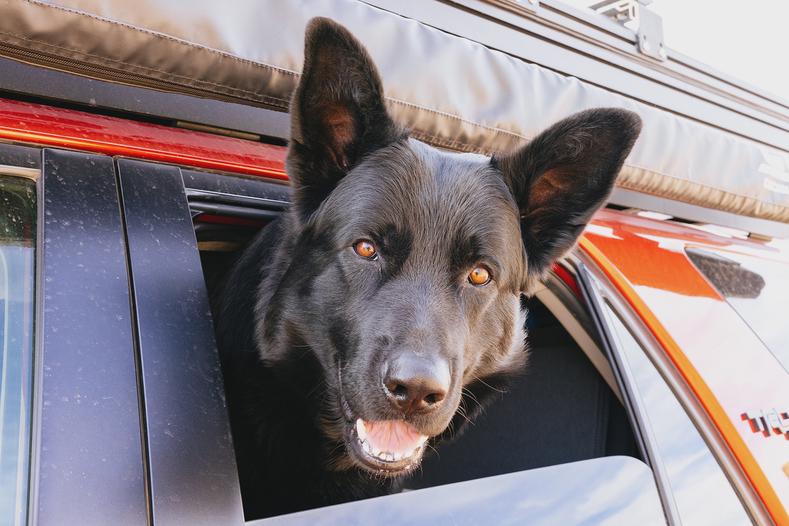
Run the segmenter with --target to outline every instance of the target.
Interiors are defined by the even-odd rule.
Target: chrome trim
[[[579,284],[589,304],[603,340],[603,344],[625,399],[625,406],[631,418],[634,431],[646,460],[652,468],[668,523],[673,526],[678,526],[682,524],[673,495],[672,487],[654,437],[654,433],[647,415],[647,411],[636,385],[632,372],[627,362],[619,352],[614,342],[615,338],[610,329],[610,322],[607,318],[604,304],[605,298],[599,277],[595,277],[587,271],[587,266],[581,261],[575,261],[575,265]]]
[[[673,200],[666,198],[617,187],[613,189],[608,203],[631,208],[662,213],[696,223],[705,223],[744,230],[750,233],[773,238],[789,238],[789,224],[776,221],[741,215]]]
[[[29,446],[30,456],[28,480],[28,495],[27,524],[32,525],[38,525],[39,478],[40,465],[38,452],[42,445],[41,434],[43,401],[44,401],[42,381],[44,374],[44,368],[42,356],[43,346],[44,286],[44,225],[45,221],[44,192],[44,177],[39,177],[36,181],[36,236],[35,259],[35,281],[34,344],[32,362],[30,433],[30,442]]]
[[[41,173],[40,169],[8,165],[0,165],[0,175],[7,176],[11,176],[25,178],[35,181],[39,179]]]
[[[186,195],[189,200],[198,200],[214,202],[223,202],[232,203],[239,206],[245,205],[254,208],[263,208],[268,209],[283,210],[289,207],[290,203],[287,201],[234,194],[204,190],[186,188]]]
[[[244,218],[248,219],[265,221],[274,219],[280,216],[281,212],[267,209],[259,209],[246,206],[237,206],[220,203],[212,203],[189,201],[189,207],[192,212],[193,218],[197,217],[203,213]]]

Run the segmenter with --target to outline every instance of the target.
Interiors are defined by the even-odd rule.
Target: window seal
[[[673,495],[671,484],[657,446],[652,429],[646,416],[646,408],[635,385],[632,373],[627,363],[617,350],[612,333],[604,313],[604,299],[592,280],[585,264],[581,260],[573,261],[580,287],[600,336],[605,351],[624,399],[624,406],[630,418],[637,444],[648,465],[652,468],[668,524],[678,526],[682,524]]]

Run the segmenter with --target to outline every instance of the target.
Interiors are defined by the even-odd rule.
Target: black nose
[[[429,359],[410,352],[404,352],[390,360],[386,365],[386,371],[384,375],[384,385],[387,396],[397,407],[406,413],[431,410],[440,405],[447,395],[450,383],[450,374],[448,365],[442,359]]]

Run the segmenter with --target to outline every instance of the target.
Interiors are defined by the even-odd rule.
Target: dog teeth
[[[357,419],[355,423],[355,431],[363,450],[369,455],[385,462],[398,462],[409,458],[415,456],[428,440],[427,436],[420,437],[417,446],[410,451],[404,453],[384,451],[377,449],[368,439],[368,435],[366,427],[362,419]]]
[[[367,432],[366,428],[362,419],[361,418],[356,420],[356,428],[357,436],[359,437],[360,441],[364,441],[367,437]]]
[[[360,442],[364,451],[368,454],[380,460],[388,462],[397,462],[414,456],[421,448],[421,444],[409,452],[405,453],[389,452],[379,450],[372,446],[369,441],[365,440],[360,441]]]

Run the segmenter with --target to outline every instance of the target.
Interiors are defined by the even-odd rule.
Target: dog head
[[[492,159],[481,155],[446,153],[414,140],[388,116],[381,82],[369,55],[347,30],[327,19],[314,19],[307,28],[304,71],[291,103],[292,133],[287,166],[295,194],[277,288],[264,294],[258,306],[265,313],[256,331],[264,361],[286,360],[293,349],[311,354],[321,366],[324,385],[320,426],[334,451],[326,461],[336,469],[362,469],[395,476],[416,467],[428,442],[461,425],[508,374],[522,368],[526,360],[524,321],[520,298],[573,244],[594,212],[603,204],[641,126],[636,114],[614,108],[581,112],[555,125],[515,152]]]

